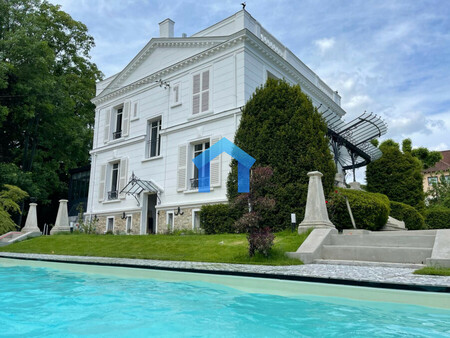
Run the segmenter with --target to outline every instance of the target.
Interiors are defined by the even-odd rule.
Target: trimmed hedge
[[[389,200],[386,195],[355,190],[337,188],[331,195],[327,202],[327,207],[330,215],[330,219],[338,230],[353,228],[346,204],[345,197],[347,197],[349,202],[356,225],[357,229],[379,230],[386,224],[390,210],[390,205]]]
[[[233,225],[237,218],[234,215],[235,213],[231,207],[227,204],[216,204],[214,205],[203,205],[200,212],[200,218],[201,228],[208,234],[233,233]]]
[[[423,216],[414,208],[406,204],[398,202],[392,201],[390,203],[391,211],[389,215],[401,221],[405,221],[405,225],[408,230],[415,230],[426,229],[425,221]]]
[[[427,210],[426,215],[425,222],[428,227],[434,229],[450,229],[450,210],[449,208],[441,207],[434,207]]]

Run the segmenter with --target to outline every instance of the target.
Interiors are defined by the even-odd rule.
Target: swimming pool
[[[0,259],[0,335],[5,336],[127,336],[212,336],[216,337],[345,336],[377,337],[394,336],[421,336],[425,337],[450,335],[450,294],[445,294],[390,290],[264,279],[111,267],[26,261],[9,259]]]

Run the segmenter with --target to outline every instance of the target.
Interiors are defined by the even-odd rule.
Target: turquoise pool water
[[[82,266],[71,271],[47,266],[13,264],[6,260],[0,260],[0,336],[30,337],[41,336],[49,337],[92,336],[98,335],[111,337],[126,336],[132,337],[155,336],[171,337],[187,336],[234,337],[278,337],[309,336],[320,337],[329,336],[344,337],[398,337],[402,336],[427,337],[450,336],[450,309],[384,302],[361,301],[338,297],[325,297],[308,294],[293,294],[286,296],[240,290],[234,287],[202,281],[195,274],[155,273],[155,278],[139,277],[139,269],[106,270],[102,268]],[[265,280],[238,278],[234,283],[248,289],[252,283],[263,285]],[[236,277],[213,277],[217,280]],[[285,288],[283,282],[279,282],[281,289]],[[86,270],[90,273],[83,273],[78,270]],[[170,276],[163,281],[165,274]],[[134,276],[125,278],[125,274]],[[303,283],[289,282],[298,285]],[[95,273],[97,268],[101,273]]]

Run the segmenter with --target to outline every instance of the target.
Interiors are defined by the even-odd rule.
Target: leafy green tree
[[[262,211],[262,224],[277,230],[287,228],[290,224],[290,213],[296,213],[299,220],[303,218],[306,201],[308,182],[307,172],[318,170],[324,174],[323,183],[326,194],[332,189],[336,170],[328,144],[327,133],[327,127],[321,116],[314,107],[310,99],[303,93],[298,85],[292,86],[281,80],[269,79],[264,86],[258,88],[244,107],[239,127],[235,136],[235,144],[252,156],[256,159],[255,167],[263,167],[270,166],[273,170],[273,186],[267,188],[266,195],[276,201],[275,207],[270,211]],[[228,197],[231,204],[237,197],[237,163],[233,160],[232,169],[228,178]]]
[[[390,200],[407,204],[423,212],[425,207],[424,200],[423,183],[421,171],[422,169],[422,162],[408,151],[402,152],[398,144],[392,140],[385,140],[379,147],[382,152],[382,157],[368,165],[366,171],[367,190],[371,192],[375,192],[384,194],[388,196]]]
[[[28,194],[19,188],[15,186],[9,185],[4,185],[5,190],[0,191],[0,235],[12,231],[14,231],[16,226],[14,222],[11,218],[11,213],[20,213],[20,208],[18,204],[19,202],[28,196]]]
[[[41,203],[47,203],[50,196],[64,196],[67,189],[68,170],[88,163],[92,139],[95,107],[89,100],[95,96],[95,82],[102,77],[95,64],[90,61],[89,53],[94,44],[93,38],[88,33],[85,25],[73,19],[58,6],[53,5],[44,0],[9,0],[0,2],[0,126],[3,134],[0,140],[0,163],[4,164],[3,169],[17,174],[19,180],[32,180],[26,184],[17,183]]]
[[[427,169],[433,166],[442,159],[442,154],[438,151],[431,151],[424,147],[421,147],[413,149],[412,147],[412,143],[411,139],[405,139],[402,143],[402,149],[403,153],[411,153],[411,155],[419,159],[422,163],[423,169]]]

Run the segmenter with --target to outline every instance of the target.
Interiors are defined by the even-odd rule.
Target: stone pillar
[[[41,232],[38,226],[37,215],[37,208],[36,210],[37,204],[35,203],[30,203],[29,205],[29,209],[25,225],[24,227],[21,231],[22,233],[35,232],[41,233]]]
[[[69,222],[68,215],[68,208],[67,204],[68,200],[63,199],[59,201],[60,203],[55,224],[50,233],[51,235],[62,232],[70,232]]]
[[[298,232],[301,233],[306,231],[310,228],[335,228],[335,226],[330,222],[326,206],[324,193],[321,178],[323,174],[317,171],[308,173],[309,179],[308,190],[305,214],[304,220],[301,223],[298,228]]]

